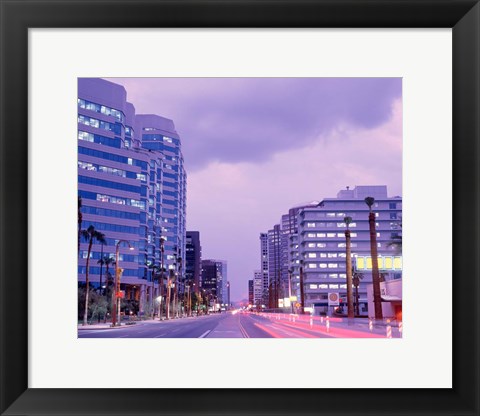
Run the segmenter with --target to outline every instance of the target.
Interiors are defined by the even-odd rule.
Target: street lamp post
[[[177,275],[175,289],[175,300],[176,304],[175,308],[175,312],[177,319],[179,316],[179,295],[179,284],[182,279],[182,258],[178,256],[177,263],[178,261]]]
[[[159,294],[161,300],[163,297],[163,291],[164,271],[164,245],[165,239],[164,237],[160,237],[160,242],[161,262],[161,274],[159,280]],[[161,322],[162,318],[162,303],[160,300],[159,305],[159,319]]]
[[[170,316],[170,301],[171,287],[172,273],[172,269],[169,269],[167,280],[166,289],[166,320],[169,320]]]
[[[305,312],[305,302],[304,283],[304,275],[303,264],[303,260],[300,260],[300,289],[301,307],[301,311],[300,309],[301,314],[304,314]]]
[[[290,303],[291,311],[293,314],[293,310],[292,291],[292,275],[293,271],[292,269],[288,269],[288,274],[289,278],[288,283],[288,294]]]
[[[383,320],[383,316],[381,300],[380,281],[379,271],[378,266],[378,256],[376,235],[375,220],[375,214],[372,210],[372,206],[375,201],[373,197],[365,197],[365,202],[369,208],[369,218],[370,240],[371,252],[372,268],[373,295],[375,314],[375,320]]]
[[[115,264],[115,280],[114,287],[115,289],[112,298],[112,326],[117,326],[117,317],[118,319],[118,323],[121,324],[120,309],[120,300],[119,296],[120,292],[120,286],[121,274],[124,270],[119,267],[119,247],[122,242],[127,244],[130,250],[134,250],[130,243],[126,240],[119,240],[116,245]]]
[[[349,228],[349,224],[353,221],[351,217],[346,216],[344,219],[346,226],[345,234],[346,242],[346,265],[347,287],[347,296],[348,322],[351,323],[354,318],[353,296],[352,285],[352,272],[351,249],[351,237]]]

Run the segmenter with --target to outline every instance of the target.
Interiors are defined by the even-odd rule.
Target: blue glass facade
[[[127,94],[123,86],[100,79],[80,78],[78,84],[78,193],[82,200],[82,230],[92,225],[106,236],[106,245],[94,244],[90,258],[89,278],[93,286],[99,286],[101,273],[105,282],[105,271],[97,264],[103,254],[114,258],[117,241],[126,239],[134,249],[129,250],[126,244],[119,245],[119,266],[124,270],[122,276],[122,290],[126,291],[127,299],[138,301],[140,310],[159,293],[158,285],[153,283],[147,264],[160,265],[160,237],[165,238],[165,267],[178,269],[175,259],[183,255],[185,248],[185,218],[186,178],[181,151],[180,139],[171,120],[156,115],[136,115],[134,106],[127,102]],[[78,265],[78,282],[85,281],[85,273],[88,244],[83,240],[80,247]],[[144,135],[144,128],[151,128],[150,133]],[[160,125],[168,128],[156,129]]]

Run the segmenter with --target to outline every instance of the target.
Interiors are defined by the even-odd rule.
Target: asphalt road
[[[368,327],[364,326],[349,327],[337,322],[331,322],[327,328],[325,321],[314,320],[310,322],[308,316],[294,319],[286,315],[282,317],[276,315],[245,313],[240,312],[235,314],[226,313],[164,321],[143,321],[133,325],[112,329],[108,328],[98,329],[79,329],[78,338],[339,338],[364,338],[369,337],[384,338],[383,329],[372,332],[368,332]],[[402,335],[394,331],[393,338]]]

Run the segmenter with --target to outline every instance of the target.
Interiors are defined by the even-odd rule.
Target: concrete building
[[[201,264],[201,254],[200,233],[197,231],[187,231],[186,234],[185,265],[185,280],[186,284],[193,286],[192,290],[196,293],[200,290]]]
[[[78,78],[78,194],[82,201],[82,228],[87,229],[91,224],[106,237],[106,246],[94,243],[90,257],[89,280],[93,286],[106,285],[106,267],[98,263],[102,257],[115,257],[117,242],[126,240],[134,250],[129,251],[127,243],[119,243],[119,265],[123,270],[120,289],[125,292],[125,302],[133,313],[143,312],[147,303],[151,304],[159,292],[158,284],[154,282],[148,264],[161,266],[160,237],[166,238],[164,265],[169,268],[175,268],[174,254],[179,256],[184,248],[185,197],[186,177],[180,147],[180,141],[172,121],[158,116],[147,116],[137,115],[133,104],[127,102],[127,93],[123,86],[105,80],[92,78]],[[150,123],[155,134],[160,132],[155,126],[159,127],[166,138],[175,137],[175,153],[165,149],[151,149],[143,133]],[[78,271],[79,284],[85,281],[87,246],[86,241],[81,241],[79,252]],[[178,158],[177,165],[171,170],[173,153]],[[178,197],[172,197],[169,193],[178,187]],[[179,219],[171,223],[172,213]],[[114,266],[110,266],[109,274],[114,274]],[[172,180],[175,186],[169,186]]]
[[[315,207],[305,207],[297,213],[298,232],[290,237],[290,265],[293,270],[292,284],[295,295],[300,299],[300,267],[303,271],[306,309],[315,308],[315,313],[332,313],[332,308],[328,306],[328,293],[338,293],[341,298],[346,299],[346,247],[344,218],[348,216],[353,219],[350,225],[351,235],[351,254],[353,258],[370,255],[370,238],[368,217],[369,209],[363,200],[368,196],[375,197],[375,202],[372,209],[376,217],[377,246],[379,256],[393,256],[395,249],[390,243],[401,234],[402,199],[400,196],[388,197],[386,186],[357,186],[352,190],[348,189],[339,191],[336,198],[325,198]],[[371,273],[365,272],[359,288],[360,314],[367,314],[367,285],[371,283]],[[385,280],[402,279],[401,270],[392,270],[381,274]]]

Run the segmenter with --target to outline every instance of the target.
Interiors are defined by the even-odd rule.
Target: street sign
[[[329,293],[328,294],[328,305],[331,306],[338,306],[340,301],[340,298],[339,293],[333,292]]]

